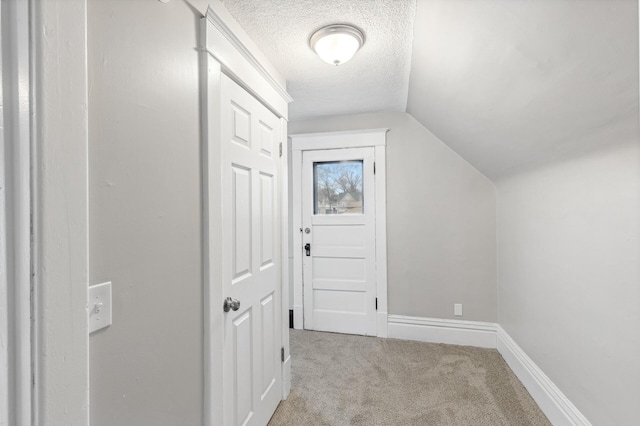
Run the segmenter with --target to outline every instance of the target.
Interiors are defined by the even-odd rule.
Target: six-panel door
[[[223,359],[224,425],[263,425],[267,423],[281,399],[282,382],[280,364],[281,332],[280,260],[279,256],[281,235],[278,222],[279,189],[279,119],[246,91],[226,76],[222,74],[221,89],[222,128],[223,184],[223,242],[226,249],[223,256],[223,283],[224,295],[240,301],[239,310],[225,313]]]

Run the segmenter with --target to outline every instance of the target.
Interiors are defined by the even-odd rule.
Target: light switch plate
[[[112,289],[111,282],[107,282],[89,287],[88,296],[89,333],[96,331],[109,326],[112,324]]]
[[[454,304],[454,315],[457,316],[461,316],[463,315],[462,310],[462,304]]]

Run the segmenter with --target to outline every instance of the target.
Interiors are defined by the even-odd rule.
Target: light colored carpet
[[[551,425],[496,350],[468,347],[307,331],[291,330],[292,388],[289,398],[280,404],[270,422],[269,426],[290,425],[318,426],[323,425],[445,425],[449,426],[468,425],[478,426],[517,425]]]

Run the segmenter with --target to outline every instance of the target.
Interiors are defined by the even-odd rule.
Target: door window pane
[[[364,214],[363,187],[363,160],[354,160],[352,161],[326,162],[314,162],[313,166],[314,180],[314,214],[318,215],[337,214]]]

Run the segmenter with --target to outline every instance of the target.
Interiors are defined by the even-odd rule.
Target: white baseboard
[[[590,426],[592,425],[546,375],[507,333],[503,328],[497,325],[497,349],[515,374],[525,387],[550,421],[555,426]]]
[[[493,323],[469,321],[426,318],[395,315],[388,315],[388,337],[393,338],[459,345],[473,346],[487,348],[497,348],[496,329],[497,325]]]
[[[400,315],[388,315],[388,337],[401,339],[489,348],[496,348],[512,370],[528,391],[546,416],[554,426],[591,426],[591,424],[560,390],[517,344],[502,327],[494,323],[428,318],[404,316]]]

